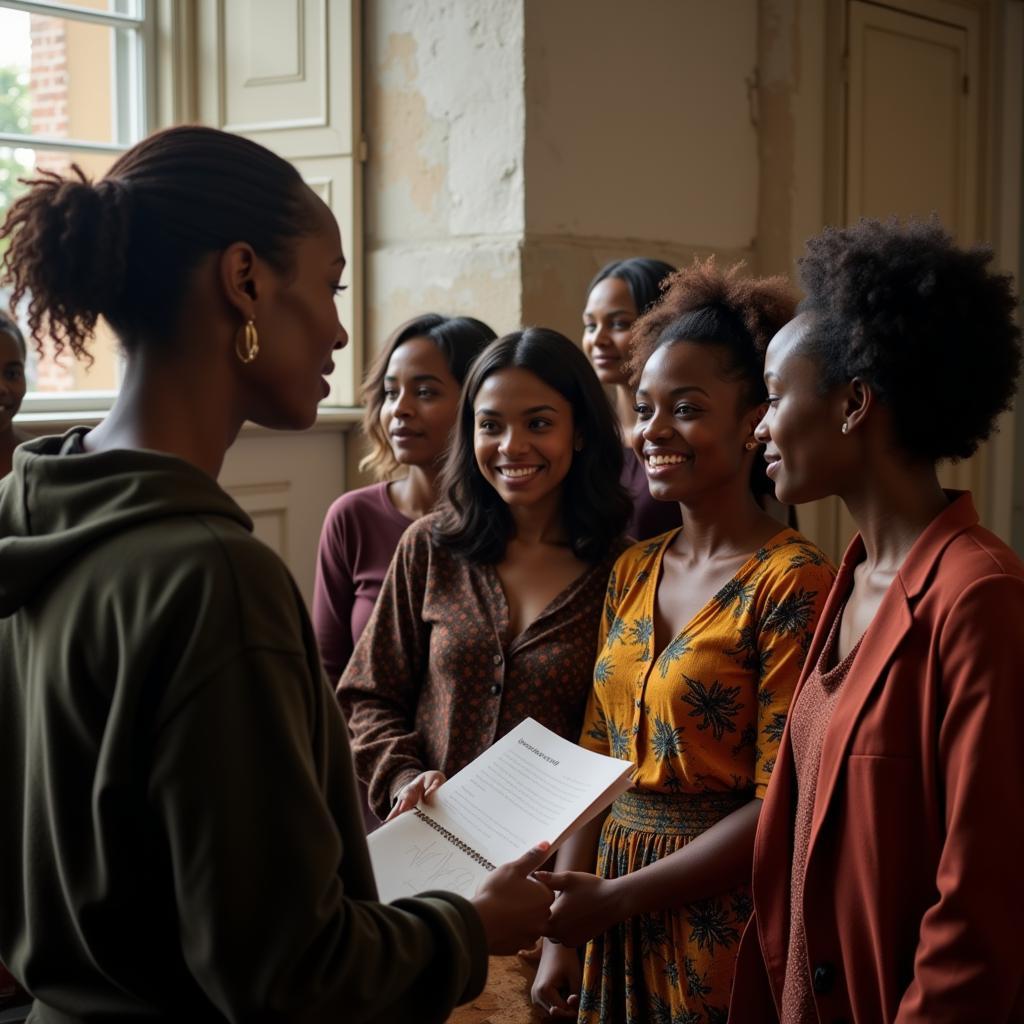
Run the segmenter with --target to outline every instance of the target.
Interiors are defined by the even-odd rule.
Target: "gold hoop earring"
[[[758,446],[758,442],[755,440],[748,440],[744,445],[745,450],[750,451],[754,450]]]
[[[259,340],[254,321],[251,317],[236,333],[235,340],[235,351],[238,358],[243,364],[250,364],[256,359],[259,353]],[[239,335],[244,333],[244,338],[240,339]]]

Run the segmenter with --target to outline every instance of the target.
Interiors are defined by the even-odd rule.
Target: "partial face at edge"
[[[562,485],[572,465],[576,440],[573,410],[569,401],[530,371],[520,368],[508,368],[494,373],[484,381],[474,399],[474,452],[480,472],[506,504],[529,507],[544,501],[560,499]]]
[[[756,431],[757,438],[765,445],[764,456],[768,464],[768,474],[775,484],[777,498],[784,503],[799,504],[825,497],[836,492],[834,481],[841,472],[838,456],[842,422],[841,400],[835,395],[822,394],[818,362],[807,350],[805,343],[809,332],[815,328],[812,314],[801,313],[781,329],[772,340],[766,354],[765,379],[769,396],[768,408]]]
[[[0,329],[0,430],[7,430],[19,410],[26,392],[25,359],[18,341],[15,337],[6,331]]]

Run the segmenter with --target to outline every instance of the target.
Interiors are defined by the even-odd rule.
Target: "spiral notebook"
[[[439,788],[428,802],[382,826],[367,838],[380,899],[386,902],[425,891],[443,889],[471,897],[490,870],[519,856],[541,841],[549,841],[554,849],[572,833],[610,805],[617,796],[631,787],[632,762],[595,753],[564,739],[529,717]]]

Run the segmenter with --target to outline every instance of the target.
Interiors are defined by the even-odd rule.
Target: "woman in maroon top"
[[[625,441],[631,437],[636,417],[634,397],[624,367],[629,355],[632,326],[642,313],[659,298],[662,283],[676,269],[661,260],[637,257],[607,263],[589,283],[583,318],[583,347],[601,382],[612,390],[621,436]],[[622,482],[633,502],[633,511],[626,531],[637,541],[659,535],[681,525],[679,503],[659,501],[651,496],[643,467],[629,446],[625,443]]]
[[[366,410],[362,427],[371,449],[359,467],[374,472],[382,482],[342,494],[327,512],[320,539],[313,605],[313,619],[324,667],[332,684],[336,684],[369,617],[400,537],[412,523],[432,509],[437,496],[437,480],[457,412],[460,389],[473,359],[497,336],[484,322],[468,317],[448,318],[432,313],[411,320],[397,330],[371,367],[361,391]],[[398,479],[388,479],[404,467],[406,473]]]
[[[402,537],[375,609],[338,686],[338,696],[349,717],[358,773],[369,785],[370,804],[379,815],[407,810],[527,716],[575,741],[591,682],[603,597],[610,568],[621,551],[630,502],[621,484],[621,446],[612,409],[582,351],[554,331],[531,328],[493,342],[474,364],[463,391],[455,435],[441,483],[446,505],[414,524]]]

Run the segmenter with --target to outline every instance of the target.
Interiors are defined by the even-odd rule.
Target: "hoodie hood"
[[[95,453],[85,452],[82,440],[89,428],[77,427],[62,436],[39,438],[17,448],[11,473],[0,481],[0,618],[9,616],[26,604],[85,549],[113,535],[165,518],[195,515],[227,517],[251,532],[253,523],[242,510],[204,471],[176,457],[147,450],[118,450]]]

